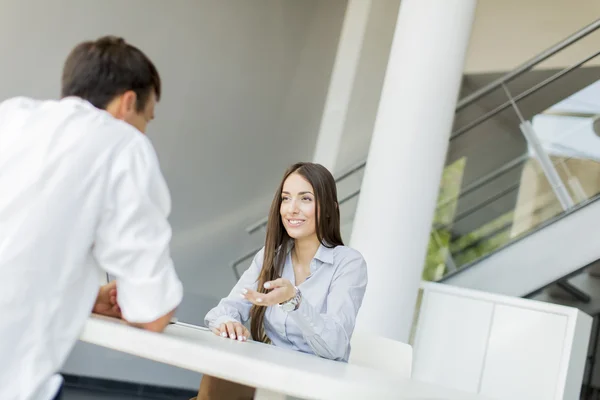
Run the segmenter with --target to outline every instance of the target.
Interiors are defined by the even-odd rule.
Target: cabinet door
[[[424,382],[431,383],[472,393],[477,393],[479,389],[482,369],[484,363],[487,341],[491,325],[493,304],[485,301],[432,291],[427,293],[421,308],[414,344],[414,362],[413,378]]]
[[[567,316],[530,310],[504,305],[496,305],[494,313],[482,378],[481,393],[502,400],[549,400],[558,399],[556,393],[561,365],[564,365],[563,354],[567,323]]]

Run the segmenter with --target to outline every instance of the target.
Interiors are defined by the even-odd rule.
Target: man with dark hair
[[[154,107],[161,94],[161,81],[157,70],[154,65],[145,54],[135,47],[127,43],[121,38],[107,36],[94,41],[81,43],[69,54],[64,66],[62,80],[62,97],[75,96],[84,99],[96,107],[107,111],[116,118],[124,120],[144,133],[147,124],[154,116]]]
[[[0,273],[5,287],[0,294],[0,400],[51,400],[60,392],[62,378],[57,374],[76,341],[91,311],[111,316],[122,317],[131,324],[158,333],[168,324],[183,296],[182,285],[174,269],[169,251],[171,231],[167,218],[170,211],[170,196],[152,145],[143,133],[154,116],[154,107],[161,95],[161,81],[155,66],[139,49],[116,37],[104,37],[77,45],[66,59],[62,79],[62,98],[58,101],[41,101],[20,97],[0,103]],[[116,281],[99,288],[99,277],[106,271],[116,277]]]

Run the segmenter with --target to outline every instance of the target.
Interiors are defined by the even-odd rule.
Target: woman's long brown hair
[[[310,183],[314,190],[316,209],[316,232],[319,242],[323,245],[331,248],[343,244],[340,231],[340,216],[337,197],[337,192],[335,180],[329,171],[320,164],[308,163],[298,163],[293,165],[286,171],[273,199],[269,212],[262,269],[258,279],[257,291],[265,294],[264,283],[277,279],[281,277],[289,245],[293,239],[289,237],[283,225],[280,214],[281,198],[284,183],[290,175],[296,173],[300,175]],[[251,322],[251,333],[254,340],[264,342],[269,341],[264,328],[264,319],[266,307],[253,305],[250,312]]]

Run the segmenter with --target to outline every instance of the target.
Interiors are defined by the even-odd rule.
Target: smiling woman
[[[242,276],[228,296],[206,315],[205,322],[214,333],[223,337],[245,342],[251,336],[255,340],[347,363],[350,352],[350,341],[367,284],[366,263],[359,252],[343,245],[340,232],[340,217],[335,180],[329,171],[317,163],[296,163],[287,170],[275,194],[270,210],[265,245],[256,255],[250,267]],[[198,399],[208,398],[208,394],[228,390],[235,390],[233,386],[206,376],[202,382]],[[250,320],[251,332],[243,325]]]

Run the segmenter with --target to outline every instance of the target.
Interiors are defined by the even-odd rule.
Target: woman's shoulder
[[[333,260],[334,276],[346,276],[354,282],[367,282],[368,271],[365,259],[359,251],[351,247],[340,245],[332,249],[333,255]]]
[[[262,265],[264,258],[265,250],[265,246],[263,246],[255,255],[253,260],[254,262],[260,264],[258,265]]]
[[[353,248],[343,245],[338,245],[331,249],[333,253],[334,264],[338,264],[344,262],[359,262],[364,263],[364,258],[361,253],[357,250]]]

